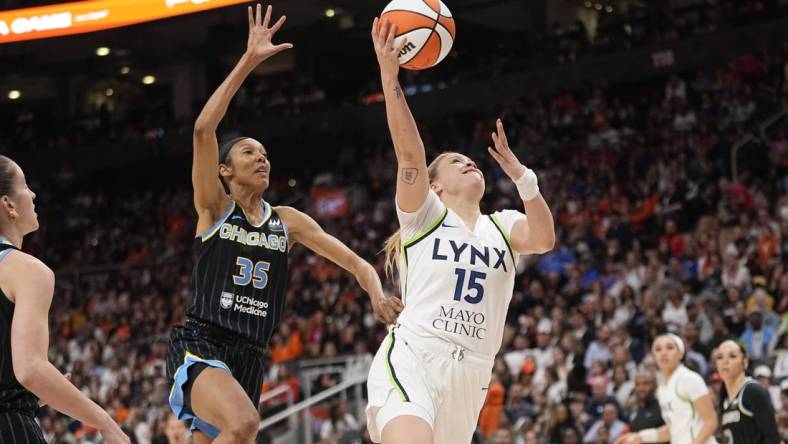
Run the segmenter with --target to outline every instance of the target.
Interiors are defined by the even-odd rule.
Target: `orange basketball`
[[[399,62],[402,67],[413,70],[418,70],[432,67],[445,58],[452,46],[455,37],[456,29],[454,19],[445,4],[439,0],[392,0],[385,8],[381,16],[381,20],[387,20],[397,26],[396,45],[403,39],[407,39],[407,43],[399,54]]]

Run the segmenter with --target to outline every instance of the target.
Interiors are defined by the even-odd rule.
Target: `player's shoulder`
[[[49,276],[50,275],[54,276],[54,271],[42,261],[34,256],[20,250],[12,249],[5,253],[2,262],[4,265],[4,269],[12,272],[13,273],[38,273]]]
[[[748,406],[752,405],[747,401],[752,401],[757,402],[764,401],[771,402],[770,394],[769,394],[768,390],[756,381],[748,381],[743,388],[742,395],[742,399]]]
[[[16,294],[19,289],[27,287],[33,284],[54,287],[55,277],[53,270],[37,258],[27,253],[15,249],[13,250],[3,250],[8,252],[3,255],[0,270],[0,281],[2,281],[2,289],[8,297],[14,300]]]
[[[276,214],[282,221],[286,223],[291,222],[297,222],[302,219],[308,216],[299,210],[289,206],[282,205],[280,206],[272,206],[271,208],[274,214]]]

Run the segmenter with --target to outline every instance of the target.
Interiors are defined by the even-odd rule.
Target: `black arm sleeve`
[[[752,411],[756,425],[765,439],[762,444],[779,444],[780,440],[778,430],[775,419],[775,413],[768,390],[757,384],[748,384],[742,396],[742,401],[746,409]]]

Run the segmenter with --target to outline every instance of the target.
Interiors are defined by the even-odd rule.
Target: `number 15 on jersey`
[[[475,271],[471,271],[467,273],[467,270],[460,268],[456,268],[455,273],[457,280],[453,299],[456,301],[466,300],[464,301],[471,304],[478,304],[482,300],[484,293],[484,289],[482,283],[486,277],[486,273]],[[469,275],[466,288],[466,273]]]

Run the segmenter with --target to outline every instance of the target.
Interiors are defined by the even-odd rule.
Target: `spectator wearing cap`
[[[781,392],[780,387],[771,384],[772,370],[766,365],[758,365],[753,372],[753,376],[758,383],[768,391],[774,407],[777,412],[782,408]]]
[[[763,324],[763,317],[761,311],[757,309],[749,314],[747,325],[741,337],[748,354],[753,361],[759,361],[768,357],[775,334],[774,328],[767,326]]]
[[[583,443],[587,443],[594,444],[598,442],[598,435],[601,428],[606,428],[609,434],[608,442],[614,442],[620,436],[628,431],[627,425],[619,419],[619,409],[617,404],[612,402],[606,402],[603,407],[603,412],[601,418],[594,422],[583,437]]]
[[[635,432],[652,428],[658,428],[665,424],[661,414],[660,407],[655,395],[657,386],[656,379],[653,373],[646,371],[640,371],[635,378],[634,403],[627,416],[630,431]]]

